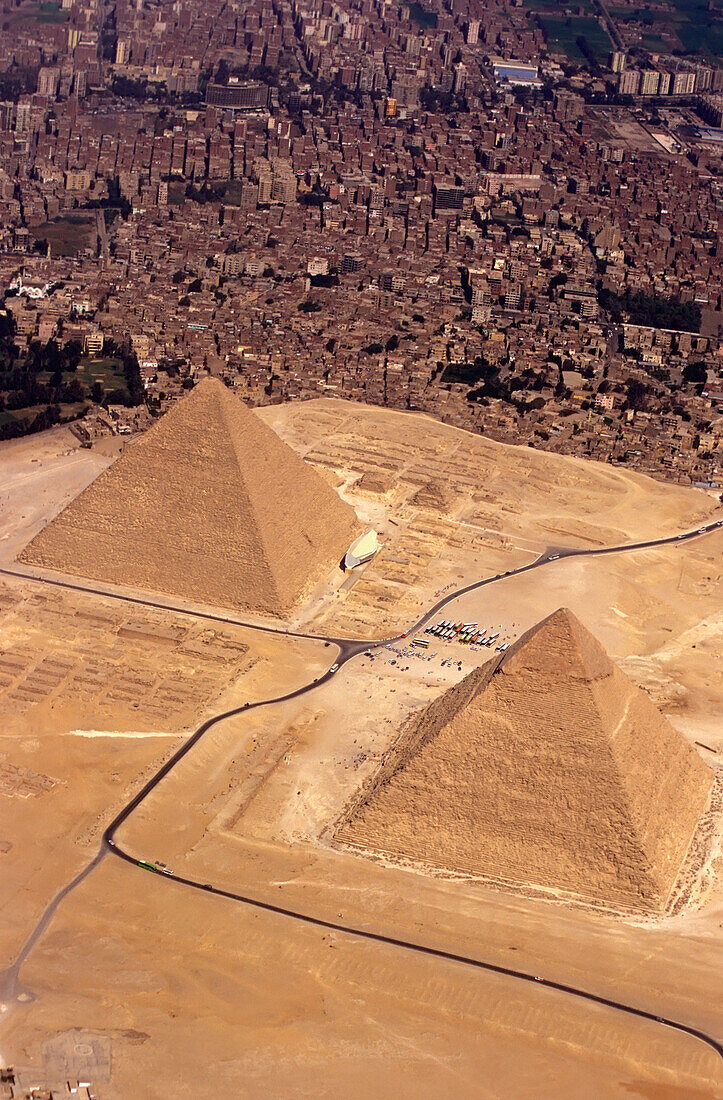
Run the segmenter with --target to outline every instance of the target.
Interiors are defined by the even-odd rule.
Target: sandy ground
[[[130,895],[126,870],[106,861],[59,917],[25,969],[25,981],[38,999],[17,1011],[3,1035],[3,1052],[11,1048],[17,1064],[46,1067],[61,1042],[70,1050],[70,1065],[86,1070],[85,1050],[105,1050],[108,1059],[92,1065],[98,1095],[110,1098],[178,1096],[204,1100],[215,1096],[544,1097],[644,1097],[661,1100],[714,1097],[717,1073],[714,1059],[652,1024],[620,1021],[595,1005],[581,1009],[552,991],[478,973],[318,930],[200,896],[188,898],[178,887],[148,875]],[[508,931],[508,955],[515,953],[517,934]]]
[[[10,562],[40,529],[87,486],[119,454],[122,444],[116,439],[103,440],[89,450],[81,448],[78,439],[64,426],[37,435],[17,440],[0,442],[0,467],[2,474],[0,481],[0,563]]]
[[[382,549],[375,559],[340,588],[325,591],[305,609],[301,620],[355,637],[391,636],[415,620],[434,595],[478,577],[525,564],[548,547],[592,548],[660,537],[693,528],[716,511],[716,502],[704,492],[665,485],[617,467],[505,445],[438,423],[428,416],[399,413],[328,399],[266,407],[258,412],[281,436],[327,475],[365,523],[379,532]]]
[[[311,668],[321,672],[328,664],[327,651],[321,643],[290,641],[236,627],[215,627],[189,616],[147,611],[112,601],[7,578],[0,583],[0,705],[5,719],[0,737],[0,862],[4,887],[0,895],[2,967],[10,961],[53,895],[94,856],[106,823],[204,717],[268,693],[272,695],[305,682]]]
[[[58,1062],[94,1084],[99,1097],[281,1095],[695,1098],[723,1095],[722,1063],[695,1040],[540,987],[318,929],[196,892],[107,858],[65,902],[20,972],[31,999],[0,1016],[0,1059],[48,1075]],[[357,658],[328,684],[296,701],[251,712],[215,726],[123,827],[121,841],[138,857],[162,860],[179,873],[326,917],[418,940],[591,990],[722,1035],[720,810],[711,820],[682,905],[661,920],[603,911],[473,878],[432,875],[333,846],[332,827],[409,714],[491,655],[452,643],[432,642],[427,659],[384,649]],[[1,578],[0,649],[7,657],[0,697],[7,719],[0,740],[0,856],[3,959],[11,961],[49,899],[93,856],[104,824],[202,716],[250,698],[266,698],[320,674],[334,650],[174,614],[119,606],[117,601]],[[374,637],[413,618],[446,588],[525,563],[547,545],[601,545],[689,530],[715,511],[712,499],[605,467],[493,444],[425,420],[323,400],[264,410],[262,415],[294,447],[310,456],[381,536],[385,551],[345,589],[343,578],[330,578],[298,616],[312,629]],[[691,543],[585,561],[562,560],[472,594],[442,614],[493,626],[510,640],[558,606],[568,605],[713,768],[721,768],[720,587],[721,533]],[[3,503],[0,554],[5,562],[108,462],[94,451],[72,450],[65,432],[0,447]],[[88,647],[105,651],[102,690],[77,691],[75,678],[91,664]],[[428,481],[446,475],[453,488],[436,511],[412,501]],[[165,705],[146,713],[160,691]]]

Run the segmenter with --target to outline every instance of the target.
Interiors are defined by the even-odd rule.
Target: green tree
[[[699,361],[698,362],[687,364],[683,371],[683,378],[686,382],[696,384],[704,384],[707,380],[707,368],[705,362]]]

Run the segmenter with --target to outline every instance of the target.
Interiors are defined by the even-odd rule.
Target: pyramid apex
[[[219,377],[210,375],[203,378],[195,385],[194,389],[198,391],[207,390],[209,391],[213,389],[219,390],[228,388],[223,381]]]
[[[611,673],[614,666],[610,658],[597,640],[568,607],[560,607],[525,632],[506,653],[499,667],[505,672],[517,672],[523,667],[546,673],[554,670],[563,675],[577,675],[587,679],[594,680]]]
[[[245,409],[249,407],[242,401],[241,401],[233,390],[227,386],[221,378],[214,376],[206,376],[199,381],[184,399],[178,404],[182,406],[188,398],[194,395],[210,395],[215,394],[231,398]]]

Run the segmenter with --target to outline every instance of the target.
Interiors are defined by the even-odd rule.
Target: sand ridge
[[[148,589],[219,606],[274,615],[287,613],[309,586],[321,580],[341,558],[360,529],[353,509],[302,459],[217,379],[206,379],[174,407],[40,533],[21,553],[21,561],[107,582]]]
[[[335,837],[343,842],[444,867],[570,892],[603,903],[658,911],[665,906],[697,825],[708,803],[714,775],[695,751],[612,662],[597,641],[567,609],[560,609],[522,636],[506,655],[498,655],[431,703],[406,726],[366,789],[342,818]]]

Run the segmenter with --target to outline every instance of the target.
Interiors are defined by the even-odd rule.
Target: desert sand
[[[429,595],[469,578],[512,568],[533,560],[544,548],[560,546],[590,548],[656,538],[693,528],[716,511],[716,502],[702,491],[662,484],[623,468],[496,443],[486,438],[446,426],[425,415],[392,412],[331,399],[260,408],[258,414],[309,462],[331,475],[342,497],[352,505],[362,522],[377,529],[383,547],[375,559],[331,600],[312,605],[315,619],[327,632],[366,638],[388,636],[406,629],[430,603]]]
[[[59,1074],[91,1081],[100,1100],[133,1096],[454,1096],[711,1098],[723,1094],[722,1060],[691,1035],[529,982],[334,932],[189,888],[107,856],[65,900],[19,970],[19,985],[0,1016],[0,1058],[40,1084]],[[723,838],[719,780],[665,909],[657,906],[674,867],[680,830],[657,849],[634,821],[637,850],[651,853],[658,873],[634,879],[638,905],[609,889],[605,905],[574,891],[337,844],[335,826],[382,767],[408,723],[489,660],[490,652],[434,643],[428,660],[381,648],[360,655],[306,695],[240,714],[214,725],[122,826],[117,839],[134,857],[162,861],[180,875],[316,917],[463,954],[598,994],[721,1036]],[[322,675],[337,656],[335,646],[263,632],[223,611],[224,624],[203,617],[215,594],[194,590],[166,611],[120,602],[113,595],[143,596],[144,578],[102,585],[105,597],[49,586],[50,572],[24,564],[37,579],[2,577],[0,702],[10,717],[1,738],[0,849],[3,965],[10,965],[50,899],[94,856],[105,824],[205,716],[289,691]],[[342,584],[323,575],[305,586],[290,623],[313,633],[379,638],[415,619],[441,592],[533,560],[546,546],[603,546],[690,530],[717,512],[713,498],[608,467],[497,445],[432,421],[324,400],[262,410],[258,413],[382,539],[381,555]],[[562,559],[454,600],[448,615],[493,624],[512,642],[562,605],[571,609],[622,671],[602,678],[616,689],[592,705],[590,742],[612,742],[600,714],[643,691],[672,727],[664,735],[680,768],[721,770],[720,571],[721,532],[690,542],[601,558]],[[0,468],[12,471],[0,524],[0,557],[8,563],[109,461],[50,434],[0,450]],[[625,750],[626,776],[646,771],[634,740]],[[612,775],[629,807],[638,795]]]

